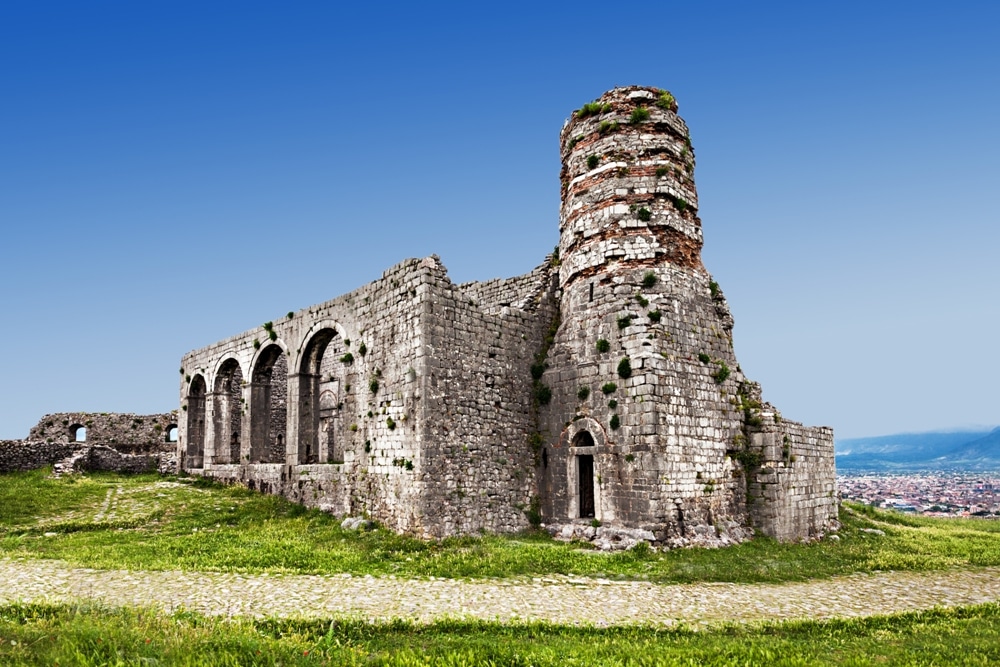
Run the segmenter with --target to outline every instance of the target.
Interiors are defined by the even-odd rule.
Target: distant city
[[[881,508],[931,516],[976,517],[1000,519],[1000,473],[949,472],[927,473],[890,474],[886,473],[863,473],[838,475],[837,482],[841,498]]]

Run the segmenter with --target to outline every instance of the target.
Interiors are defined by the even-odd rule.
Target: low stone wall
[[[0,473],[29,470],[36,469],[47,465],[51,465],[72,455],[76,447],[73,443],[61,442],[50,442],[26,440],[2,440],[0,444]]]

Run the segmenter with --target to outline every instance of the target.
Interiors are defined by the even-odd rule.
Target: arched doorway
[[[240,451],[242,432],[243,398],[243,374],[237,359],[229,358],[220,366],[215,382],[212,404],[213,412],[214,463],[238,463],[240,459]]]
[[[206,383],[202,375],[198,374],[192,378],[189,387],[187,401],[187,440],[185,454],[185,467],[190,469],[195,468],[203,468],[204,464],[205,437]]]
[[[344,341],[333,328],[325,328],[314,334],[307,345],[298,377],[299,387],[299,428],[298,461],[302,463],[339,463],[344,461],[344,439],[341,416],[348,397],[350,382],[349,374],[353,361],[346,361],[346,348]]]
[[[572,440],[572,446],[576,448],[589,448],[590,453],[580,453],[576,455],[578,490],[578,505],[580,518],[595,518],[594,456],[592,452],[595,445],[593,437],[588,431],[579,431]]]
[[[283,349],[279,345],[273,344],[268,346],[260,353],[252,373],[251,394],[250,402],[251,422],[250,463],[285,463],[285,441],[287,413],[287,384],[288,378],[287,363]]]

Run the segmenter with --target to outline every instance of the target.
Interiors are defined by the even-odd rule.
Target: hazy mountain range
[[[836,440],[835,445],[837,469],[841,471],[862,471],[903,472],[937,470],[1000,470],[1000,427],[989,431],[962,431],[901,434],[873,437]]]

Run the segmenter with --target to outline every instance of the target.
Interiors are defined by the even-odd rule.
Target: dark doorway
[[[579,516],[582,518],[591,518],[595,516],[594,479],[593,455],[577,455],[578,463],[579,495]]]

